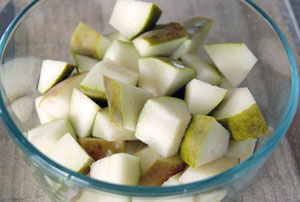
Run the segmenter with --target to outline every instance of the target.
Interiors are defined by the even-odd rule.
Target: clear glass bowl
[[[69,43],[71,34],[78,23],[82,21],[88,24],[101,33],[107,33],[113,30],[107,23],[115,1],[107,0],[91,0],[87,1],[73,0],[35,0],[29,5],[16,17],[7,30],[1,40],[0,47],[1,65],[1,86],[0,111],[1,117],[12,137],[24,154],[25,159],[33,174],[40,183],[41,187],[48,193],[49,197],[56,201],[131,201],[145,201],[145,198],[136,197],[148,197],[149,201],[165,201],[167,197],[171,197],[171,201],[179,200],[184,201],[216,201],[220,200],[231,201],[249,185],[266,159],[285,134],[295,114],[298,98],[298,76],[296,64],[291,50],[283,34],[267,14],[250,0],[212,0],[208,1],[152,0],[162,8],[163,12],[160,22],[177,21],[181,22],[190,17],[199,15],[212,17],[217,20],[204,43],[232,42],[245,42],[258,58],[258,62],[242,85],[249,87],[262,111],[268,125],[274,129],[274,133],[259,139],[254,155],[245,161],[231,169],[216,176],[194,183],[170,187],[136,187],[116,185],[95,180],[88,177],[71,171],[57,164],[42,154],[29,143],[22,133],[39,124],[36,113],[33,108],[27,122],[21,123],[12,112],[11,105],[16,98],[26,95],[32,102],[25,110],[33,107],[33,99],[39,95],[36,88],[42,59],[54,59],[74,62],[69,51]],[[78,200],[82,194],[86,197],[92,197],[92,199]],[[198,52],[205,57],[202,50]]]

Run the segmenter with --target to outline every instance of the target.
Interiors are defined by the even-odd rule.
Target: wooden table
[[[252,184],[237,200],[240,202],[285,202],[300,202],[300,181],[299,177],[300,165],[300,138],[298,137],[300,130],[300,116],[299,109],[296,117],[286,137],[281,141],[280,145],[276,148],[259,173]],[[0,202],[44,202],[49,201],[45,195],[41,190],[24,163],[21,153],[16,147],[3,125],[0,122],[0,129],[1,133],[0,140]],[[281,11],[279,5],[284,1],[278,0],[263,0],[265,1],[254,0],[260,6],[274,19],[286,36],[292,48],[298,64],[300,60],[292,35],[282,13],[289,14]],[[31,0],[13,0],[17,13],[28,4]],[[9,0],[0,0],[0,9],[1,11]]]

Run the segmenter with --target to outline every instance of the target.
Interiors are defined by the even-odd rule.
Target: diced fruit
[[[110,118],[113,122],[126,129],[133,131],[135,131],[138,117],[145,103],[152,95],[151,93],[143,89],[130,85],[124,83],[105,76],[104,77],[104,82],[109,109]]]
[[[118,0],[115,5],[110,18],[109,23],[117,30],[123,35],[129,39],[131,39],[154,26],[158,20],[162,12],[158,6],[152,3],[144,2],[140,1],[124,0]]]
[[[227,194],[227,190],[221,190],[217,191],[212,191],[204,193],[201,193],[195,196],[195,202],[220,202],[224,199]]]
[[[77,202],[131,202],[131,201],[130,197],[126,196],[117,195],[113,194],[109,194],[106,192],[98,192],[96,193],[85,190],[84,190],[80,196],[80,198],[74,201]]]
[[[226,128],[227,128],[232,135],[233,139],[237,141],[243,141],[249,139],[253,139],[268,133],[268,128],[262,115],[253,97],[248,88],[237,88],[235,89],[229,89],[227,94],[222,102],[214,111],[212,115]]]
[[[211,84],[213,85],[217,85],[222,81],[222,77],[219,74],[215,66],[207,62],[199,57],[198,55],[194,54],[185,54],[181,56],[181,60],[182,60],[184,64],[195,69],[196,73],[196,77],[195,78]]]
[[[126,141],[125,152],[125,153],[132,154],[133,154],[139,151],[145,147],[146,145],[142,142],[138,140],[134,140],[136,141]]]
[[[234,87],[228,82],[228,80],[226,78],[223,78],[221,82],[218,86],[222,88],[229,89]]]
[[[70,100],[73,89],[73,88],[77,88],[84,77],[85,77],[86,73],[80,73],[82,74],[75,75],[61,82],[49,90],[45,95],[41,101],[40,100],[39,106],[43,111],[56,119],[64,118],[68,117]]]
[[[103,35],[111,41],[118,40],[126,42],[130,42],[130,40],[128,39],[119,32],[117,32],[119,31],[113,32]]]
[[[157,26],[152,30],[145,33],[139,36],[135,39],[133,41],[134,45],[139,52],[141,56],[145,57],[146,56],[170,56],[173,52],[183,41],[187,39],[188,35],[187,31],[186,30],[183,25],[180,24],[175,22],[171,23]]]
[[[51,60],[43,60],[41,70],[40,76],[39,80],[38,91],[43,94],[45,93],[51,88],[62,80],[66,78],[70,75],[73,70],[75,66],[70,64],[66,62]]]
[[[29,96],[24,96],[16,100],[11,104],[11,108],[16,117],[23,123],[25,123],[29,118],[31,114],[33,107],[33,99]]]
[[[91,165],[90,176],[93,178],[107,182],[123,185],[130,185],[134,186],[138,184],[139,179],[140,175],[140,171],[141,163],[140,158],[136,157],[135,156],[123,153],[119,153],[117,154],[113,154],[112,156],[106,157],[97,161]]]
[[[205,115],[209,113],[222,101],[225,96],[227,92],[227,90],[214,86],[200,80],[194,79],[191,81],[186,85],[185,100],[192,115],[193,114],[200,114]]]
[[[92,98],[101,99],[106,99],[105,89],[103,80],[103,76],[107,76],[117,80],[134,86],[137,84],[138,78],[138,74],[135,72],[123,67],[119,66],[109,59],[106,59],[96,64],[89,72],[80,85],[80,89],[87,95]]]
[[[72,94],[70,102],[70,109],[69,114],[70,120],[78,136],[82,138],[86,137],[91,136],[94,122],[96,114],[101,108],[88,97],[85,95],[80,91],[75,88],[74,87]]]
[[[196,168],[213,161],[223,156],[227,153],[230,135],[228,131],[212,117],[201,115],[193,115],[191,123],[186,133],[180,149],[180,155],[185,162],[192,167]]]
[[[212,61],[220,71],[233,87],[238,87],[240,84],[246,77],[257,61],[257,59],[249,49],[244,43],[226,43],[222,44],[211,44],[203,45],[206,51]]]
[[[110,121],[109,109],[108,108],[104,108],[97,113],[93,128],[92,136],[95,137],[102,138],[109,141],[124,140],[136,140],[136,138],[133,131],[125,129],[114,123]]]
[[[104,58],[107,58],[113,61],[121,66],[125,67],[133,71],[138,72],[138,60],[140,57],[139,53],[138,52],[131,42],[126,42],[119,40],[114,40],[108,48],[105,54]]]
[[[245,160],[250,157],[253,153],[255,148],[257,139],[250,139],[252,140],[247,140],[238,142],[233,140],[230,140],[228,149],[228,153],[225,155],[231,157],[239,158],[241,162]]]
[[[59,140],[61,137],[67,133],[70,133],[75,139],[76,135],[75,132],[72,127],[71,123],[66,119],[60,119],[53,121],[39,126],[28,131],[28,140],[38,149],[43,153],[47,153]]]
[[[100,61],[93,58],[87,56],[76,54],[74,56],[76,63],[77,67],[77,71],[80,73],[86,71],[88,71]]]
[[[80,22],[74,31],[71,38],[70,47],[71,51],[73,55],[77,54],[92,57],[99,60],[103,59],[104,54],[111,41],[109,40],[105,37],[97,32],[93,29],[82,22]]]
[[[48,157],[60,164],[76,172],[85,173],[88,171],[89,166],[93,161],[93,160],[78,143],[70,133],[66,133],[61,139],[59,139],[57,143],[53,146],[49,152],[47,152]]]
[[[190,183],[205,179],[211,177],[212,177],[233,167],[239,163],[239,159],[237,158],[227,157],[223,157],[212,162],[204,165],[198,168],[194,168],[190,167],[184,171],[184,172],[179,179],[180,183],[182,184],[186,183]]]
[[[44,109],[39,106],[40,101],[43,99],[43,96],[40,96],[35,99],[35,107],[40,123],[42,124],[55,120],[55,117],[52,116],[47,113]]]
[[[159,186],[163,184],[168,178],[180,172],[185,168],[185,164],[178,154],[176,155],[168,158],[164,158],[157,154],[154,150],[147,146],[133,155],[140,157],[141,161],[141,175],[139,185],[144,186]]]
[[[178,173],[177,174],[170,177],[168,177],[170,178],[161,185],[163,186],[173,186],[180,185],[179,178],[182,174],[182,172]]]
[[[139,87],[143,88],[148,90],[156,96],[167,95],[171,95],[186,84],[188,82],[195,77],[195,71],[191,68],[187,67],[176,61],[169,58],[161,57],[150,57],[148,58],[143,58],[139,59],[139,72],[140,76],[138,84]]]
[[[177,98],[167,97],[157,97],[148,100],[140,114],[135,135],[139,139],[143,142],[147,144],[159,154],[163,157],[171,157],[177,153],[185,131],[189,123],[191,116],[189,112],[188,108],[185,102]]]

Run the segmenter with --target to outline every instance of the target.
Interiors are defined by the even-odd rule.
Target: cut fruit
[[[105,76],[104,75],[104,80],[105,88],[107,96],[110,117],[111,121],[128,130],[135,131],[138,117],[145,103],[152,95],[151,93],[143,89],[130,85],[124,83]]]
[[[80,198],[74,201],[76,202],[131,202],[131,198],[127,196],[116,195],[112,194],[107,194],[107,192],[98,192],[96,193],[85,190],[84,190],[80,196]],[[75,200],[71,200],[73,201]]]
[[[211,28],[214,23],[214,20],[210,18],[206,17],[197,16],[197,17],[192,18],[183,23],[183,24],[187,31],[189,35],[188,39],[185,40],[173,53],[171,57],[174,59],[178,59],[182,55],[188,53],[195,53],[203,42],[207,34]]]
[[[50,115],[44,110],[39,105],[40,102],[43,98],[43,96],[40,96],[35,99],[35,109],[37,113],[40,123],[42,124],[55,120],[55,117],[54,117]]]
[[[126,141],[125,153],[132,154],[133,154],[139,151],[145,147],[146,145],[142,142],[138,140],[134,141]]]
[[[80,73],[83,72],[88,71],[100,61],[93,58],[91,58],[87,56],[76,54],[74,56],[76,63],[77,67],[77,71]]]
[[[45,95],[41,101],[40,100],[39,106],[43,111],[56,119],[64,118],[68,117],[69,111],[69,105],[72,92],[73,88],[77,88],[84,77],[85,77],[86,73],[80,73],[82,74],[75,75],[61,82],[49,90]]]
[[[196,73],[196,77],[195,78],[205,82],[209,83],[213,85],[218,85],[222,80],[222,78],[218,72],[215,66],[207,62],[195,54],[185,54],[181,56],[181,60],[182,60],[184,64],[195,69]]]
[[[104,108],[97,113],[93,128],[92,136],[95,137],[102,138],[109,141],[124,140],[137,140],[133,131],[125,129],[110,121],[109,109],[108,108]]]
[[[119,153],[117,154],[113,154],[112,156],[106,157],[97,161],[91,165],[90,176],[93,178],[107,182],[123,185],[129,185],[133,186],[137,185],[139,180],[141,163],[140,158],[136,157],[135,156],[123,153]]]
[[[92,98],[99,99],[106,99],[105,89],[103,80],[103,76],[107,76],[117,80],[134,86],[137,84],[138,78],[138,73],[135,72],[120,66],[116,64],[112,61],[110,59],[106,59],[96,64],[89,72],[80,85],[80,89],[87,95]]]
[[[244,141],[244,140],[257,138],[268,133],[268,128],[262,115],[253,97],[248,88],[237,88],[235,89],[229,89],[227,94],[221,104],[216,108],[212,114],[225,128],[227,128],[232,135],[233,139],[237,141]]]
[[[130,42],[131,41],[120,33],[121,32],[115,31],[117,32],[113,32],[105,34],[104,36],[110,40],[111,41],[118,40],[126,42]]]
[[[91,136],[94,122],[96,114],[101,108],[89,98],[80,91],[74,87],[70,101],[70,109],[69,114],[70,120],[77,134],[80,138]]]
[[[119,40],[114,40],[108,48],[105,54],[104,58],[107,58],[113,61],[121,66],[125,67],[133,71],[138,72],[138,60],[140,57],[139,53],[138,52],[131,42],[126,42]]]
[[[111,41],[109,40],[105,37],[97,32],[93,29],[82,22],[80,22],[74,31],[71,38],[70,44],[70,48],[73,55],[77,54],[92,57],[99,60],[103,59],[104,54]]]
[[[16,100],[11,104],[11,108],[16,117],[23,123],[25,123],[29,118],[31,114],[33,107],[33,99],[29,96],[24,96]]]
[[[227,190],[221,190],[217,191],[212,191],[204,193],[199,194],[195,196],[195,202],[220,202],[224,199],[227,194]]]
[[[191,81],[186,85],[185,100],[192,115],[193,114],[200,114],[205,115],[209,113],[222,101],[225,96],[227,92],[227,90],[214,86],[200,80],[194,79]]]
[[[27,132],[28,136],[28,140],[39,150],[43,153],[47,153],[57,142],[61,137],[67,133],[70,133],[75,139],[76,135],[75,132],[72,127],[71,123],[66,119],[59,119],[39,126],[30,130]]]
[[[203,45],[206,51],[212,61],[220,71],[233,87],[238,87],[240,84],[246,77],[257,61],[257,59],[249,49],[244,43],[226,43],[222,44],[211,44]]]
[[[245,160],[250,157],[253,153],[255,148],[257,139],[252,139],[250,140],[249,140],[237,142],[233,140],[230,140],[228,149],[228,153],[225,155],[231,157],[239,158],[241,162]]]
[[[195,71],[191,68],[185,66],[176,61],[169,58],[161,57],[150,57],[148,58],[143,58],[139,59],[139,72],[140,76],[138,86],[147,90],[148,90],[156,96],[167,95],[171,95],[181,88],[195,76]]]
[[[118,0],[115,5],[110,18],[109,22],[112,26],[126,37],[126,38],[131,39],[135,37],[143,32],[153,27],[158,20],[162,12],[158,6],[152,3],[144,2],[140,1],[124,0]]]
[[[186,133],[180,149],[180,155],[185,162],[192,167],[196,168],[213,161],[225,155],[227,152],[229,142],[230,134],[227,130],[212,117],[201,115],[193,115],[191,123]]]
[[[173,52],[183,41],[187,39],[188,35],[188,34],[185,28],[181,24],[174,22],[167,24],[158,26],[152,30],[145,33],[133,40],[134,45],[139,52],[141,56],[145,57],[146,56],[170,56]]]
[[[61,137],[57,143],[53,146],[49,152],[47,152],[48,157],[67,168],[76,172],[85,173],[88,171],[90,165],[93,161],[93,160],[78,143],[70,133],[66,133],[63,137]]]
[[[62,80],[68,77],[72,72],[75,66],[70,64],[66,62],[51,60],[43,60],[41,70],[39,81],[38,90],[40,93],[44,94],[51,88]]]
[[[168,158],[164,158],[157,154],[154,150],[147,146],[133,155],[140,157],[141,161],[141,175],[139,183],[139,185],[144,186],[160,186],[170,177],[180,172],[185,168],[185,164],[178,154],[176,155]]]
[[[233,88],[233,87],[226,78],[223,78],[221,82],[218,86],[222,88],[228,89]]]
[[[163,157],[171,157],[177,153],[185,131],[189,123],[191,116],[189,112],[188,108],[186,104],[183,100],[177,98],[169,97],[157,97],[148,100],[140,114],[135,135],[139,139],[143,142],[147,144],[159,154]]]
[[[233,167],[238,164],[239,164],[239,159],[237,158],[227,157],[223,157],[212,162],[204,165],[198,168],[194,168],[190,167],[184,171],[184,172],[179,179],[179,180],[181,184],[190,183],[202,180],[207,178],[212,177],[225,171]]]
[[[168,177],[170,178],[161,185],[163,186],[173,186],[180,185],[179,179],[182,174],[182,172],[178,173],[177,174],[170,177]]]

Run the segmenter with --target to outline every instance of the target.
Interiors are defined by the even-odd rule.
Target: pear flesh
[[[56,118],[48,114],[47,111],[43,110],[44,109],[39,106],[40,101],[43,99],[43,96],[40,96],[36,98],[34,102],[35,104],[35,109],[39,119],[40,123],[42,124],[55,120]]]
[[[134,154],[139,151],[143,149],[146,145],[142,142],[138,140],[133,140],[135,141],[126,141],[125,145],[126,145],[125,149],[125,153],[132,154]]]
[[[74,56],[76,63],[77,67],[77,71],[80,73],[83,72],[88,71],[95,65],[100,61],[93,58],[87,56],[76,54]]]
[[[219,87],[227,89],[234,88],[229,82],[226,78],[223,78],[221,82],[221,83],[218,84]]]
[[[239,142],[232,140],[230,140],[227,154],[225,155],[231,157],[239,158],[241,162],[245,160],[250,157],[253,153],[256,145],[257,139],[249,139],[251,140],[239,141]]]
[[[118,40],[126,42],[130,42],[131,41],[120,33],[121,32],[116,31],[114,32],[109,33],[103,35],[111,41]]]
[[[24,96],[16,100],[11,104],[11,108],[13,112],[20,122],[25,123],[26,123],[30,116],[33,108],[33,99],[29,96]]]

